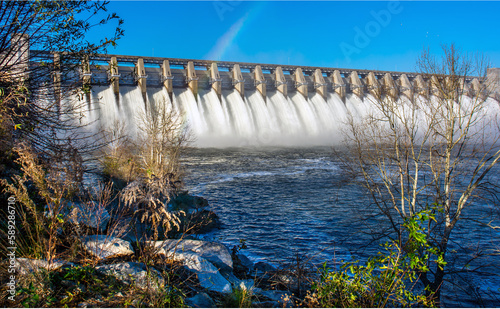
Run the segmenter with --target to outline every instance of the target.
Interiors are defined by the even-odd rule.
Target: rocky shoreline
[[[132,216],[127,216],[122,208],[119,212],[111,205],[106,209],[92,210],[88,213],[83,213],[83,207],[74,207],[72,219],[68,223],[95,233],[77,238],[81,258],[79,262],[59,260],[50,261],[22,258],[16,259],[16,267],[19,274],[28,275],[42,271],[70,273],[73,269],[90,268],[90,272],[112,277],[124,285],[129,285],[135,288],[155,291],[168,288],[173,280],[169,276],[176,276],[189,283],[183,285],[184,305],[191,307],[225,307],[223,300],[236,292],[243,292],[252,300],[249,304],[254,307],[282,307],[290,291],[277,289],[276,281],[277,269],[270,264],[263,262],[254,263],[236,247],[231,250],[220,242],[197,240],[197,236],[218,227],[218,218],[208,207],[208,201],[203,198],[190,195],[186,192],[181,192],[169,204],[169,211],[182,211],[184,214],[181,225],[196,226],[192,229],[173,231],[172,235],[178,237],[149,242],[152,233],[147,226]],[[76,307],[108,307],[110,297],[96,293],[92,298],[78,303]],[[65,280],[60,283],[71,291],[81,289],[77,281]],[[138,299],[130,302],[129,307],[140,307],[148,305]],[[121,293],[112,294],[113,299],[119,303],[120,297],[126,297]]]

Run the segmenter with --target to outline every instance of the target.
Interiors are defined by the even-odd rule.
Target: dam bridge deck
[[[81,61],[81,71],[61,79],[61,83],[74,81],[80,79],[85,83],[95,85],[112,85],[115,93],[119,93],[119,86],[138,85],[145,94],[147,87],[165,87],[170,95],[174,88],[182,88],[189,87],[196,96],[199,88],[209,89],[213,88],[220,97],[222,89],[231,89],[236,88],[243,97],[245,89],[258,89],[265,99],[267,90],[278,90],[286,96],[291,91],[297,91],[307,97],[309,93],[316,91],[325,97],[328,92],[335,92],[344,100],[347,93],[353,93],[361,97],[380,88],[385,89],[395,96],[402,95],[410,96],[415,93],[427,96],[438,91],[430,76],[413,72],[382,71],[290,65],[266,64],[156,57],[149,57],[105,54],[96,54]],[[467,94],[474,94],[482,91],[482,80],[478,77],[466,76],[462,78],[463,91]],[[61,55],[47,52],[32,51],[29,65],[35,65],[41,61],[50,62]]]

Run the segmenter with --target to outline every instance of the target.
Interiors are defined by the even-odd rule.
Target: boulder
[[[195,254],[186,252],[184,253],[175,252],[172,256],[173,259],[180,262],[187,268],[191,271],[197,274],[201,286],[211,291],[222,293],[228,293],[232,291],[231,285],[229,281],[224,278],[219,272],[217,268],[211,263],[205,259]]]
[[[253,279],[250,279],[242,280],[236,277],[232,272],[228,271],[221,271],[221,275],[229,281],[234,288],[239,288],[243,290],[252,290],[255,288]]]
[[[187,191],[181,192],[170,201],[168,206],[170,210],[182,210],[189,214],[193,210],[199,210],[204,208],[208,206],[208,201],[201,197],[189,195]]]
[[[69,266],[73,265],[72,263],[57,259],[53,260],[49,265],[49,262],[45,260],[37,259],[21,258],[17,258],[15,264],[16,270],[21,274],[30,274],[28,273],[38,272],[43,269],[50,271],[56,270],[64,266]]]
[[[254,263],[246,256],[243,254],[239,253],[238,255],[237,253],[237,258],[238,258],[242,266],[243,266],[249,270],[250,271],[252,271],[254,267]]]
[[[222,244],[216,242],[212,242],[196,240],[186,240],[168,239],[168,240],[152,242],[150,244],[157,248],[159,254],[163,254],[167,256],[174,253],[193,253],[210,262],[220,269],[227,270],[232,270],[233,266],[233,262],[229,250]]]
[[[95,256],[100,259],[104,259],[117,256],[125,255],[129,255],[134,253],[132,246],[129,242],[119,238],[111,236],[103,235],[90,235],[92,236],[87,236],[81,239],[83,247],[89,252]]]
[[[153,268],[149,268],[150,272],[149,277],[145,264],[141,263],[131,262],[125,263],[120,263],[98,266],[94,269],[108,275],[113,275],[119,280],[126,284],[134,284],[138,287],[144,289],[148,287],[148,286],[154,290],[156,290],[160,287],[164,285],[164,280],[159,271]]]
[[[188,298],[185,299],[186,304],[190,307],[195,308],[214,308],[215,306],[213,300],[205,293],[201,292],[192,297]]]

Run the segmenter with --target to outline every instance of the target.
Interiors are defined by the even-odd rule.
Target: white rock
[[[34,272],[38,272],[42,269],[52,271],[60,268],[66,265],[72,265],[74,264],[61,260],[53,260],[49,265],[48,261],[39,259],[17,258],[15,264],[16,270],[21,274],[26,274]]]
[[[168,239],[168,240],[152,242],[152,245],[159,249],[157,253],[167,255],[174,253],[193,253],[209,261],[220,269],[233,269],[233,262],[229,250],[222,244],[215,242],[196,240],[186,240]]]
[[[109,275],[113,275],[119,280],[126,284],[134,284],[138,287],[143,289],[149,287],[155,290],[164,285],[164,280],[160,273],[154,268],[150,268],[150,274],[148,277],[146,266],[142,263],[129,262],[125,263],[120,263],[97,266],[96,270]]]
[[[228,293],[232,291],[231,285],[229,281],[224,278],[219,272],[217,268],[211,263],[205,259],[195,254],[191,253],[176,253],[172,256],[175,261],[182,262],[188,269],[196,273],[199,281],[202,286],[210,291],[214,291],[222,293]]]
[[[115,256],[133,254],[134,252],[132,247],[130,243],[122,239],[116,237],[104,235],[93,235],[82,238],[82,244],[85,249],[92,254],[100,259],[103,259]]]

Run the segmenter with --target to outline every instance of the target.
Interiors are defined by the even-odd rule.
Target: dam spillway
[[[384,88],[393,96],[402,100],[414,95],[428,97],[438,93],[428,77],[409,72],[376,71],[283,65],[226,62],[202,60],[110,55],[95,55],[82,61],[81,71],[58,80],[59,83],[82,82],[91,86],[91,91],[87,96],[87,115],[89,122],[107,128],[120,121],[131,136],[137,134],[137,117],[153,104],[165,104],[182,114],[194,137],[196,147],[221,147],[254,145],[293,146],[332,145],[341,141],[340,131],[348,113],[362,116],[369,111],[377,89]],[[463,80],[463,96],[473,96],[483,92],[483,80],[465,76]],[[56,61],[55,55],[46,53],[46,61]]]

